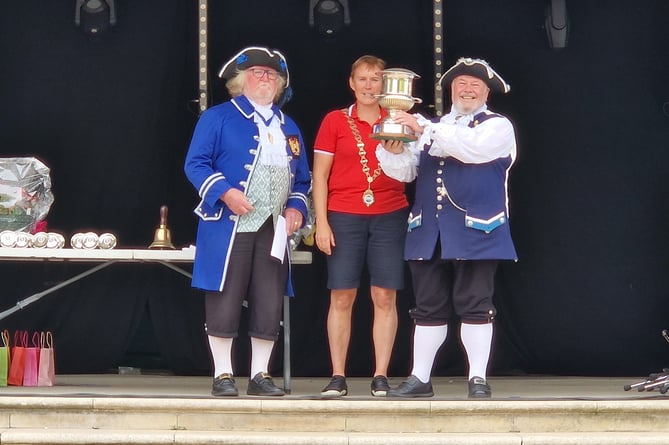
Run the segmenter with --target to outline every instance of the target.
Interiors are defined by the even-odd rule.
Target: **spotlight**
[[[94,36],[98,35],[116,24],[116,13],[115,0],[76,0],[75,19],[75,24],[82,27],[83,30],[87,35]]]
[[[327,36],[333,36],[339,32],[344,26],[350,24],[350,17],[348,0],[310,0],[309,21],[309,25],[316,28],[320,34]]]
[[[545,24],[549,46],[551,49],[561,49],[566,47],[567,45],[569,29],[569,23],[566,6],[566,0],[550,0],[550,5],[546,5]]]

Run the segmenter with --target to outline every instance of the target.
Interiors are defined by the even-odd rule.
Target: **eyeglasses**
[[[278,75],[277,71],[273,70],[261,69],[252,69],[250,70],[254,77],[258,79],[262,79],[266,73],[268,79],[271,80],[276,80],[278,76]]]

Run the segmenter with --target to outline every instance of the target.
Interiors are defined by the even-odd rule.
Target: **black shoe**
[[[371,383],[371,394],[376,397],[385,397],[390,389],[386,376],[380,375],[376,375],[373,379]]]
[[[476,376],[470,379],[468,383],[468,398],[491,398],[491,389],[486,380],[480,377]]]
[[[431,382],[423,383],[415,376],[411,375],[396,388],[388,390],[387,397],[401,397],[405,398],[424,397],[432,397],[434,394]]]
[[[270,375],[266,373],[260,372],[251,379],[249,381],[247,391],[247,395],[264,396],[281,396],[285,395],[285,392],[274,384]]]
[[[331,379],[327,386],[321,391],[321,397],[339,397],[347,395],[347,386],[346,381],[344,376],[338,375],[334,375]]]
[[[238,396],[238,391],[235,385],[235,381],[231,374],[224,373],[214,378],[211,392],[213,396]]]

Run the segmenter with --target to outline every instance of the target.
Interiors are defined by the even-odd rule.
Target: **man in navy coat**
[[[409,218],[405,249],[405,256],[412,273],[416,306],[410,313],[415,323],[413,368],[410,377],[387,394],[396,397],[431,397],[433,393],[430,377],[436,354],[447,337],[448,327],[456,314],[460,321],[460,337],[468,359],[468,398],[491,398],[491,389],[487,381],[487,370],[493,335],[493,319],[497,311],[493,305],[494,277],[500,260],[518,260],[509,229],[508,188],[509,171],[516,158],[516,143],[513,125],[507,118],[488,109],[487,102],[490,91],[505,93],[511,88],[485,60],[462,58],[439,79],[441,85],[450,87],[452,104],[450,112],[441,118],[430,121],[419,115],[398,112],[394,119],[396,123],[407,125],[420,137],[416,143],[386,142],[377,148],[377,156],[386,175],[407,182],[416,180],[415,200]]]

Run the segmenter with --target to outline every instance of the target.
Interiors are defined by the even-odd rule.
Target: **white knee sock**
[[[225,338],[212,336],[208,336],[208,339],[212,356],[214,363],[214,378],[224,373],[228,373],[232,375],[233,371],[231,358],[233,339],[231,338]]]
[[[490,355],[493,331],[493,327],[492,323],[480,324],[468,324],[462,323],[460,332],[461,340],[467,355],[469,366],[468,380],[477,375],[485,379],[487,374],[487,368]]]
[[[414,334],[413,355],[413,368],[411,374],[417,377],[421,382],[426,383],[430,381],[430,377],[435,357],[437,352],[447,337],[448,325],[432,326],[424,326],[416,325]]]
[[[268,372],[269,362],[275,342],[270,340],[267,340],[251,337],[251,363],[250,378],[253,378],[257,373],[264,372]]]

